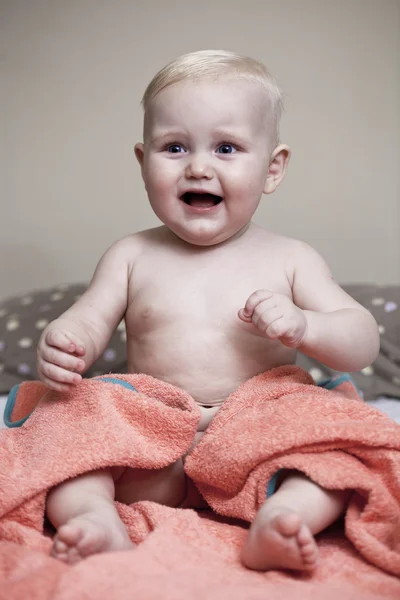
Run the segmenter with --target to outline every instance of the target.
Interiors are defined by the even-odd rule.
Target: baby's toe
[[[277,531],[282,535],[286,537],[291,537],[296,535],[300,532],[301,528],[301,519],[297,514],[293,513],[284,513],[276,516],[273,522],[273,524]]]
[[[318,561],[318,548],[316,543],[308,527],[303,525],[300,530],[297,536],[297,541],[301,558],[303,562],[304,568],[307,570],[312,570],[316,565]]]
[[[76,547],[81,557],[85,557],[102,550],[106,545],[107,540],[106,533],[101,530],[94,530],[92,531],[88,530],[78,543]]]
[[[69,524],[61,526],[57,533],[57,537],[59,541],[64,543],[67,547],[76,546],[82,538],[84,534],[83,530],[80,526]]]

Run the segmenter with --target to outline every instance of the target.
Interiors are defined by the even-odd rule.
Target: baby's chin
[[[249,223],[243,227],[235,231],[229,232],[225,232],[199,231],[195,232],[181,231],[177,229],[170,229],[174,234],[183,241],[192,246],[203,247],[205,248],[219,245],[239,237],[248,229]]]

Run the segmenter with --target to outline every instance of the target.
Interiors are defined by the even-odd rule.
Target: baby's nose
[[[185,173],[186,177],[188,178],[203,179],[201,178],[210,179],[213,177],[213,169],[209,159],[203,155],[196,154],[191,156],[186,168]]]

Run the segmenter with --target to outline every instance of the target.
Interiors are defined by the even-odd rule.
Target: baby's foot
[[[96,553],[111,551],[125,550],[133,547],[134,545],[130,539],[124,526],[117,515],[106,515],[93,512],[89,512],[72,519],[58,529],[53,541],[52,556],[69,564],[73,564],[78,562],[84,558]]]
[[[318,560],[318,551],[316,543],[307,525],[303,524],[299,516],[294,512],[285,508],[280,509],[275,507],[271,510],[265,504],[260,510],[250,529],[248,537],[242,552],[242,562],[249,568],[258,570],[287,569],[311,571],[315,568]]]

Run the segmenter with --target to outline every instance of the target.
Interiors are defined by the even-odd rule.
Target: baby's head
[[[148,86],[142,98],[142,103],[144,110],[144,138],[146,133],[149,109],[152,101],[157,95],[170,86],[184,82],[194,82],[207,79],[213,81],[235,79],[233,80],[257,84],[260,95],[264,97],[265,105],[265,113],[263,117],[269,121],[270,131],[270,142],[273,147],[279,143],[279,125],[283,107],[282,93],[275,79],[261,62],[249,57],[222,50],[202,50],[183,55],[168,64],[157,73]]]
[[[135,148],[152,208],[165,225],[181,238],[192,244],[207,246],[223,242],[246,229],[259,203],[262,194],[274,191],[283,177],[290,150],[285,146],[279,146],[279,123],[282,110],[282,94],[276,82],[264,65],[253,59],[229,52],[211,50],[195,52],[181,56],[158,72],[147,88],[142,101],[144,112],[143,143],[137,144]]]

